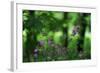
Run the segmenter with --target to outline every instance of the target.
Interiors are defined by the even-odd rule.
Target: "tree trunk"
[[[87,23],[86,25],[85,17],[84,19],[86,13],[80,13],[79,15],[78,24],[80,27],[79,33],[79,37],[77,45],[77,50],[79,54],[81,53],[82,54],[84,50],[83,47],[84,49],[84,40],[86,27]],[[81,55],[80,54],[80,56],[81,56]]]
[[[62,41],[63,45],[63,48],[66,48],[64,49],[65,53],[65,57],[67,54],[67,52],[68,48],[67,50],[68,44],[68,27],[67,23],[68,13],[66,12],[64,12],[64,15],[63,24],[67,24],[65,25],[67,26],[63,27],[63,35],[64,41]],[[62,48],[62,50],[63,50],[63,49]]]
[[[68,43],[68,26],[66,25],[66,27],[63,27],[63,33],[65,37],[64,43],[64,47],[66,47],[67,49]],[[66,12],[64,12],[64,19],[63,24],[64,24],[68,23],[67,22],[68,13]]]
[[[36,37],[36,33],[32,30],[34,26],[34,23],[31,22],[36,18],[34,18],[35,16],[34,11],[29,11],[29,16],[30,14],[29,18],[30,18],[27,24],[28,25],[27,28],[29,32],[27,34],[27,38],[26,47],[26,51],[27,61],[30,62],[31,62],[32,55],[34,50],[35,49],[37,44]]]

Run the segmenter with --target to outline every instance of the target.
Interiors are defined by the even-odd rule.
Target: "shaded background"
[[[28,62],[47,61],[51,61],[72,60],[89,59],[91,58],[91,14],[89,13],[70,12],[66,12],[48,11],[37,11],[27,10],[23,10],[23,44],[23,62]]]

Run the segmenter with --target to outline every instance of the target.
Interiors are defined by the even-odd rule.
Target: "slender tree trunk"
[[[64,16],[63,23],[64,24],[67,26],[63,27],[63,34],[64,38],[63,45],[62,51],[63,51],[65,57],[67,54],[67,52],[68,48],[67,50],[68,44],[68,27],[67,23],[68,13],[66,12],[64,12]],[[66,49],[63,50],[64,47]]]
[[[80,28],[79,33],[79,37],[77,45],[77,50],[79,54],[81,53],[82,54],[84,50],[83,47],[84,49],[84,39],[85,35],[86,25],[87,25],[85,19],[84,20],[85,14],[86,13],[80,13],[79,16],[79,21],[78,19],[79,23],[78,21]],[[80,54],[80,56],[81,56],[81,55]]]
[[[66,47],[67,49],[68,43],[68,26],[66,25],[67,26],[63,27],[63,31],[65,38],[64,43],[64,47]],[[68,13],[66,12],[64,12],[64,19],[63,23],[66,24],[67,22]]]

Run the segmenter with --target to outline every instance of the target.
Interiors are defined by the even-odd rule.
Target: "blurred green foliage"
[[[32,62],[49,61],[53,61],[70,60],[91,59],[91,14],[89,13],[70,12],[46,11],[42,11],[36,10],[38,11],[27,10],[23,10],[23,30],[22,34],[23,42],[23,62]]]

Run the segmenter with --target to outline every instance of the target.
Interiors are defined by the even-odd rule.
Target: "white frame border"
[[[44,4],[35,4],[31,2],[13,2],[11,3],[12,11],[11,9],[12,14],[12,18],[11,16],[12,22],[11,21],[12,27],[11,26],[12,31],[12,36],[11,34],[12,40],[12,44],[11,55],[12,53],[11,57],[12,55],[11,62],[11,70],[16,71],[31,70],[35,69],[33,70],[38,69],[38,70],[42,69],[40,70],[45,69],[52,69],[59,68],[74,67],[89,66],[95,66],[97,64],[96,49],[92,49],[96,47],[96,43],[94,42],[96,42],[95,38],[94,34],[95,36],[95,30],[92,29],[96,29],[96,25],[95,25],[92,24],[94,23],[96,24],[97,20],[96,22],[96,8],[94,7],[85,7],[81,6],[83,7],[77,6],[69,6],[63,5],[65,6],[61,5],[50,5],[46,4],[48,5]],[[20,55],[19,57],[19,52],[21,53],[23,51],[19,51],[20,46],[21,48],[21,41],[17,40],[21,38],[18,38],[18,36],[22,36],[20,34],[22,33],[20,32],[22,28],[20,28],[22,27],[18,25],[22,23],[19,23],[22,21],[20,14],[17,13],[19,13],[21,9],[20,5],[24,5],[25,7],[25,3],[26,5],[25,9],[28,9],[27,5],[28,3],[30,10],[31,8],[33,9],[31,6],[30,8],[31,5],[36,6],[42,5],[39,7],[44,6],[42,7],[50,6],[51,8],[51,10],[50,9],[49,7],[49,9],[50,11],[52,11],[52,7],[58,8],[62,8],[66,7],[69,8],[69,12],[70,10],[70,8],[76,9],[77,11],[77,8],[80,9],[79,12],[83,12],[85,9],[85,13],[86,11],[90,12],[92,17],[91,18],[92,21],[90,22],[92,23],[91,26],[92,26],[91,28],[92,34],[91,33],[92,41],[91,39],[92,44],[91,42],[92,52],[92,59],[90,60],[83,60],[67,61],[52,62],[34,63],[35,64],[29,63],[24,64],[20,61],[22,60],[17,59],[19,58],[21,59]],[[58,10],[59,12],[59,9],[55,10],[57,11]],[[75,13],[75,10],[71,10],[74,11]],[[80,10],[83,9],[83,11]],[[43,10],[42,8],[41,10]],[[59,63],[59,67],[58,65]],[[23,9],[23,6],[22,7]],[[45,8],[44,9],[45,11]],[[60,10],[61,12],[61,9]],[[88,9],[90,10],[87,10]]]

